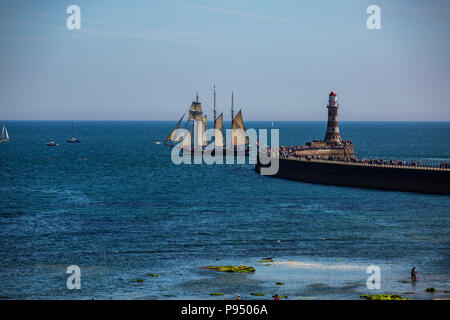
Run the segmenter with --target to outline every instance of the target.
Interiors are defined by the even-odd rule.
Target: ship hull
[[[327,161],[316,161],[285,159],[279,159],[279,168],[278,172],[274,177],[306,182],[332,185],[387,190],[413,192],[421,193],[450,195],[450,170],[440,169],[434,169],[372,165],[350,164]],[[258,159],[255,169],[258,173],[262,165]]]
[[[228,155],[228,153],[232,153],[233,156],[239,156],[243,155],[247,156],[250,154],[250,150],[247,146],[247,148],[241,150],[235,149],[231,150],[227,149],[224,148],[222,151],[222,156],[224,156],[224,157]],[[185,152],[193,154],[201,154],[205,153],[205,150],[200,150],[192,148],[190,149],[181,149],[183,153],[184,152]],[[215,149],[211,149],[213,150],[209,151],[212,156],[216,155],[215,154]]]

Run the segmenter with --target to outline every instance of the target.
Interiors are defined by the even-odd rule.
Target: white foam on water
[[[295,261],[278,261],[272,263],[275,265],[287,266],[289,267],[306,269],[327,270],[351,270],[364,269],[364,267],[362,266],[347,264],[332,264],[314,263]]]

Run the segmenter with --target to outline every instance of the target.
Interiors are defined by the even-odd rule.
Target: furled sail
[[[214,125],[214,129],[216,130],[215,141],[214,139],[215,146],[221,147],[225,146],[223,132],[223,113],[221,113],[216,119]],[[220,133],[220,134],[216,132],[219,131]]]
[[[241,111],[240,110],[234,119],[233,118],[232,125],[232,144],[235,145],[242,145],[249,144],[249,140],[246,131]]]
[[[196,120],[201,121],[202,119],[202,114],[203,116],[202,110],[201,103],[195,101],[193,102],[192,103],[189,112],[188,120]]]
[[[180,137],[177,137],[177,131],[185,115],[184,113],[183,115],[174,128],[165,140],[166,141],[171,141],[175,142],[179,140]]]

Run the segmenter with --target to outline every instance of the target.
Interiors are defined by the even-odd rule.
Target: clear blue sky
[[[380,0],[305,1],[291,0],[157,0],[127,1],[99,0],[1,1],[0,9],[0,120],[16,119],[119,120],[176,120],[190,104],[197,90],[206,110],[211,110],[213,83],[217,86],[219,110],[229,118],[230,92],[234,90],[236,108],[243,108],[244,118],[250,120],[326,120],[326,104],[330,89],[336,89],[341,106],[340,120],[439,120],[450,121],[450,1]],[[81,9],[81,31],[66,30],[66,7],[76,3]],[[368,30],[366,26],[367,8],[371,3],[381,7],[381,30]]]

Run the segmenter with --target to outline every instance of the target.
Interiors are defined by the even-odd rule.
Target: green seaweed
[[[396,295],[384,294],[368,295],[364,294],[359,297],[364,298],[368,300],[412,300],[408,298],[404,298],[400,295]]]
[[[428,289],[427,287],[425,291],[428,292],[434,292],[437,290],[433,287],[429,287]]]
[[[411,283],[411,281],[403,280],[402,280],[398,282],[405,283]]]
[[[288,296],[284,295],[280,295],[279,298],[287,298],[285,299],[290,298]]]
[[[140,283],[145,281],[143,280],[145,279],[137,279],[136,282],[140,282]]]
[[[225,293],[221,293],[213,292],[209,294],[212,296],[223,296],[224,294]]]
[[[276,282],[276,285],[284,285],[284,282]]]
[[[265,296],[265,294],[263,293],[256,292],[254,293],[250,293],[250,295],[257,296]]]
[[[254,267],[239,265],[241,266],[227,265],[225,266],[205,266],[200,268],[206,269],[210,269],[222,272],[241,273],[250,273],[255,272],[255,271]]]
[[[149,274],[146,276],[153,277],[159,277],[159,275],[157,274]]]

